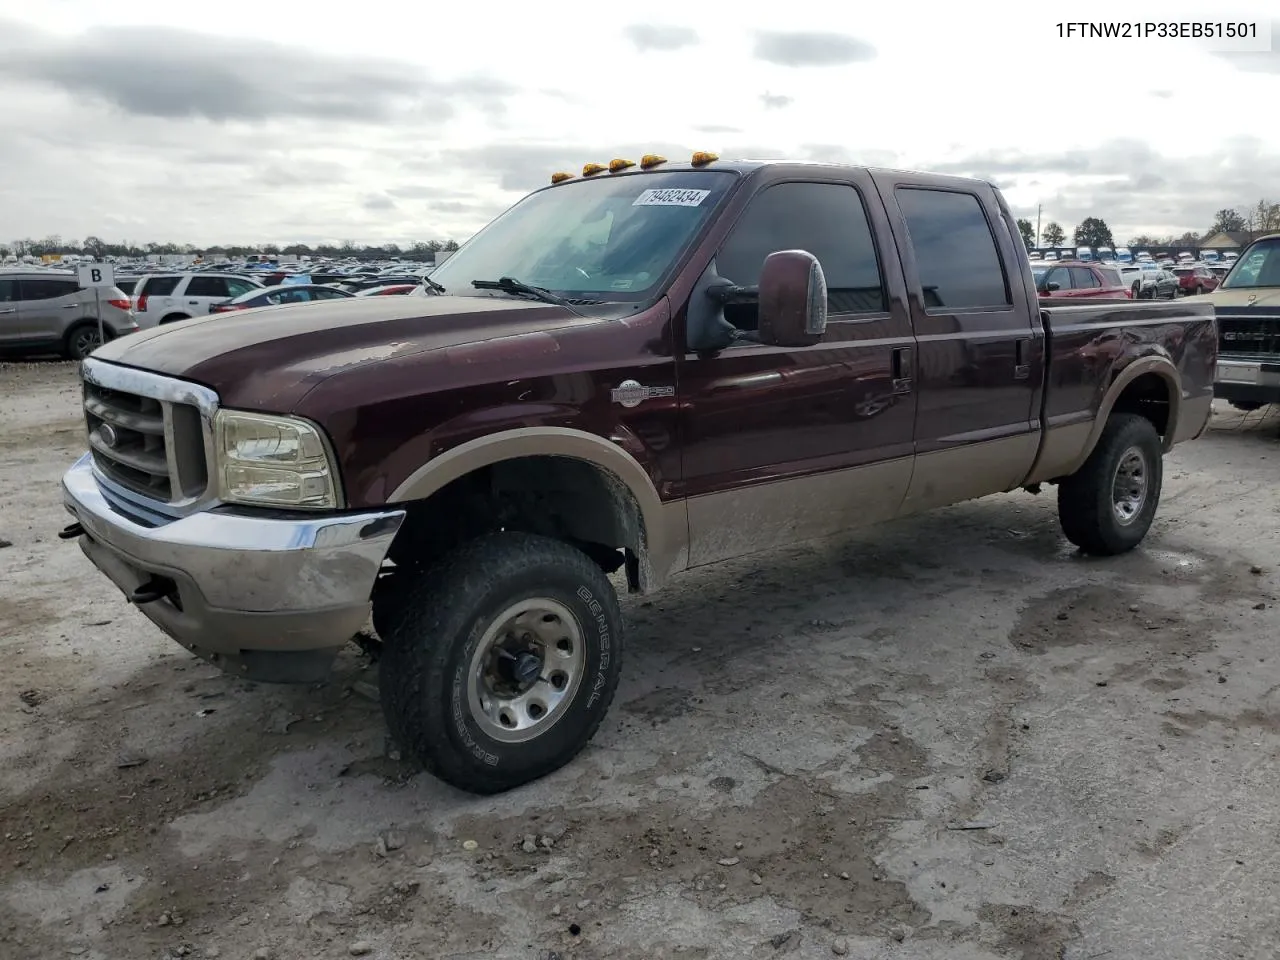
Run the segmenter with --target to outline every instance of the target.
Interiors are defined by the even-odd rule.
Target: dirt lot
[[[1161,515],[1145,549],[1115,561],[1080,560],[1058,535],[1051,494],[996,497],[834,541],[689,574],[657,599],[630,602],[626,682],[600,735],[573,766],[529,788],[488,800],[459,794],[388,756],[379,709],[363,693],[374,672],[354,647],[331,684],[304,690],[229,681],[163,637],[56,531],[66,524],[57,479],[83,445],[71,364],[0,364],[0,539],[0,711],[0,956],[7,958],[326,957],[645,958],[803,958],[1204,960],[1277,956],[1280,798],[1280,656],[1277,652],[1280,418],[1219,411],[1213,433],[1170,458]]]

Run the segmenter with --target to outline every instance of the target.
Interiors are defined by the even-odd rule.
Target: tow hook
[[[75,522],[66,527],[58,533],[59,539],[68,540],[74,539],[85,534],[85,529],[79,522]]]
[[[128,602],[138,605],[154,602],[170,595],[174,588],[172,582],[162,578],[153,578],[131,591]]]

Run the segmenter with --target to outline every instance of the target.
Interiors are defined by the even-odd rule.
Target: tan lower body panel
[[[1213,398],[1211,393],[1197,397],[1184,397],[1181,404],[1177,428],[1173,439],[1174,443],[1195,439],[1202,434],[1211,416]]]
[[[907,515],[1012,489],[1023,482],[1034,462],[1040,439],[1040,432],[1028,432],[1015,436],[960,445],[951,450],[935,451],[917,456],[908,492],[898,515]]]
[[[690,537],[689,566],[698,566],[797,542],[829,536],[844,530],[889,519],[897,515],[912,474],[912,458],[906,457],[885,462],[742,487],[734,490],[695,497],[687,500]]]

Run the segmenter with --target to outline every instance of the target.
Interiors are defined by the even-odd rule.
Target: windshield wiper
[[[421,285],[427,288],[437,295],[441,295],[445,293],[445,287],[427,276],[422,276],[420,280]]]
[[[509,294],[530,296],[540,301],[561,306],[572,309],[572,305],[564,299],[544,288],[531,285],[510,277],[503,277],[496,281],[486,280],[473,280],[472,284],[475,288],[485,290],[498,290]]]

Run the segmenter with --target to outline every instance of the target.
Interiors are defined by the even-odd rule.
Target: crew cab
[[[1084,552],[1106,557],[1134,549],[1148,533],[1161,495],[1163,454],[1207,427],[1218,338],[1211,304],[1102,300],[1080,305],[1041,305],[1015,219],[998,189],[979,180],[840,165],[739,161],[698,153],[685,163],[650,155],[560,174],[499,216],[432,273],[421,294],[272,307],[269,323],[254,309],[142,332],[99,348],[82,366],[89,450],[63,477],[64,502],[74,521],[63,532],[155,625],[196,654],[243,678],[314,682],[370,619],[380,647],[380,693],[391,736],[439,777],[474,793],[502,792],[568,764],[601,725],[620,679],[625,629],[611,574],[636,593],[650,593],[685,570],[997,493],[1055,485],[1063,535]]]
[[[1239,409],[1249,412],[1280,401],[1280,233],[1255,239],[1235,261],[1226,275],[1211,292],[1189,298],[1186,302],[1214,304],[1219,320],[1220,347],[1213,394]]]

